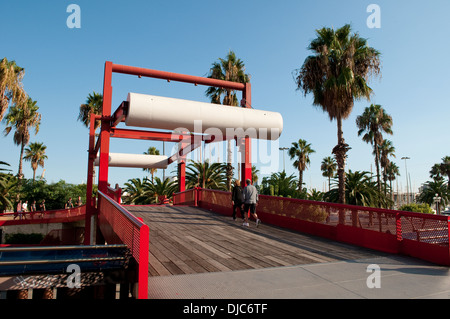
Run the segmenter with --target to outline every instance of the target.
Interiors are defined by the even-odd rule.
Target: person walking
[[[245,220],[244,216],[243,207],[243,191],[239,180],[235,180],[235,185],[232,190],[232,200],[233,212],[232,216],[234,221],[236,221],[237,208],[238,209],[239,209],[243,221]]]
[[[250,214],[255,218],[256,222],[256,227],[258,227],[261,223],[261,221],[256,213],[256,206],[258,202],[259,198],[258,196],[258,192],[255,186],[251,184],[251,180],[247,178],[246,182],[246,186],[245,186],[243,191],[244,203],[244,214],[245,220],[243,226],[245,226],[249,227],[248,218],[248,213],[250,209]]]

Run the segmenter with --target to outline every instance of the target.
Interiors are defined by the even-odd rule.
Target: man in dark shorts
[[[251,215],[256,219],[256,227],[260,226],[261,221],[258,217],[256,213],[256,206],[258,202],[258,192],[255,186],[252,185],[250,179],[247,179],[246,182],[247,186],[245,187],[243,192],[244,198],[244,212],[245,220],[243,226],[245,226],[249,227],[248,218],[248,211],[250,210]]]
[[[235,180],[235,185],[232,190],[232,200],[233,212],[232,216],[234,221],[236,221],[237,208],[238,209],[239,209],[242,219],[244,220],[244,214],[242,206],[243,206],[243,191],[239,180]]]

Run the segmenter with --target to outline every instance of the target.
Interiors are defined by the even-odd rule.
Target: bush
[[[37,233],[25,234],[19,233],[15,233],[17,234],[5,234],[5,244],[38,244],[43,240],[44,236],[44,235]]]
[[[406,204],[400,207],[399,210],[403,211],[414,212],[430,214],[434,214],[433,210],[431,208],[428,204],[424,203],[419,204],[413,203],[409,204]]]

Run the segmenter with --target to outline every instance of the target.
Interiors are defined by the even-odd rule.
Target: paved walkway
[[[298,299],[406,299],[417,298],[446,299],[450,298],[450,283],[449,268],[437,266],[408,258],[396,256],[384,256],[365,259],[355,260],[261,269],[189,275],[154,277],[149,278],[149,299],[156,299]],[[376,274],[369,265],[379,265],[379,279],[373,278]],[[367,281],[373,288],[368,287]]]

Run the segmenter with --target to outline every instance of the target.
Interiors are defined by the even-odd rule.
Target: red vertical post
[[[185,183],[186,179],[185,170],[185,165],[186,165],[184,160],[181,160],[178,164],[178,187],[179,187],[178,191],[181,192],[185,191]]]
[[[98,189],[104,193],[107,194],[108,180],[109,154],[110,140],[110,120],[108,119],[111,115],[112,89],[111,83],[112,79],[112,62],[107,61],[105,64],[104,78],[103,95],[102,118],[101,122],[100,143],[99,172],[99,176]]]
[[[91,220],[95,209],[92,196],[94,172],[94,163],[96,155],[95,153],[95,115],[91,113],[90,118],[90,129],[89,138],[88,161],[87,183],[86,188],[86,207],[85,226],[84,245],[91,245],[91,237],[90,239],[91,231]]]
[[[252,174],[251,151],[251,139],[248,137],[244,137],[244,151],[242,155],[241,171],[242,173],[241,183],[244,188],[246,179],[252,180]],[[242,107],[251,108],[251,83],[245,83],[245,87],[243,91],[243,103]]]

